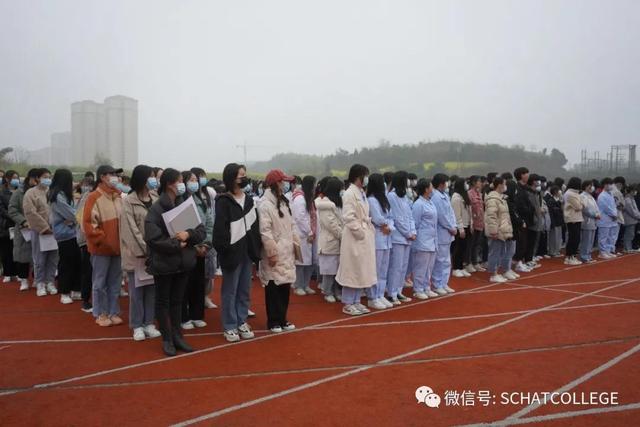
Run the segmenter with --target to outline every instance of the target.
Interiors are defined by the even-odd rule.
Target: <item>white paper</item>
[[[27,228],[21,228],[20,231],[26,243],[31,241],[31,230]]]
[[[57,242],[53,234],[39,234],[39,240],[40,252],[45,252],[57,250],[58,248]]]
[[[138,287],[150,285],[154,284],[154,277],[146,272],[146,258],[139,258],[136,263],[136,267],[134,271],[134,278],[135,282],[134,284],[136,288]]]
[[[9,234],[10,240],[14,240],[15,234],[15,229],[14,227],[10,227],[9,230]]]
[[[174,236],[179,232],[185,231],[189,229],[194,229],[202,223],[192,196],[180,205],[162,215],[164,221],[170,236]]]

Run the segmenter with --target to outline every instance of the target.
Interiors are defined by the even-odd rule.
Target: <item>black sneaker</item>
[[[88,302],[84,301],[82,304],[81,310],[86,313],[91,313],[92,311],[92,304]]]

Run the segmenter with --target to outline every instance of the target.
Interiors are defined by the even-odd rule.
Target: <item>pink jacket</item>
[[[471,204],[472,215],[471,218],[472,226],[474,230],[481,231],[484,229],[484,204],[483,199],[481,193],[474,189],[469,189],[468,194]]]

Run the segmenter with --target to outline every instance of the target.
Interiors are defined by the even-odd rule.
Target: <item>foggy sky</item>
[[[605,152],[611,143],[637,143],[640,132],[640,2],[619,0],[391,1],[354,0],[182,1],[0,0],[0,146],[44,147],[49,144],[51,132],[70,130],[70,102],[86,99],[101,100],[116,93],[139,99],[140,162],[182,168],[196,165],[219,171],[228,161],[243,161],[242,150],[234,147],[246,141],[249,146],[249,161],[267,158],[274,152],[293,151],[319,154],[377,144],[382,137],[398,144],[446,138],[458,140],[559,148],[574,162],[579,160],[580,148]]]

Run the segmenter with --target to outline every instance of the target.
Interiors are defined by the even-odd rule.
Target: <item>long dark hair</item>
[[[203,198],[207,206],[210,208],[212,207],[212,203],[211,198],[209,192],[206,187],[207,186],[200,186],[200,191],[199,191],[201,198]],[[201,176],[207,177],[205,170],[201,168],[197,167],[193,167],[192,169],[191,167],[191,172],[195,174],[198,178],[198,182]]]
[[[140,193],[147,185],[148,180],[154,172],[152,167],[145,165],[137,165],[133,170],[132,175],[130,181],[130,186],[133,192]]]
[[[408,173],[405,171],[399,171],[394,174],[392,181],[392,188],[395,192],[398,197],[403,198],[407,193],[407,187]]]
[[[386,192],[386,188],[384,179],[383,175],[378,173],[374,173],[369,176],[369,180],[367,188],[367,197],[373,196],[379,203],[382,209],[386,214],[390,209],[390,204],[387,197]],[[406,179],[405,182],[406,185]]]
[[[314,200],[315,194],[316,178],[312,176],[308,175],[302,179],[302,188],[306,205],[306,210],[310,213],[315,206]]]
[[[291,216],[291,211],[288,200],[283,194],[279,194],[280,189],[279,188],[279,182],[271,183],[270,189],[273,194],[277,200],[277,204],[278,214],[280,218],[284,217],[284,213],[281,210],[281,205],[284,203],[288,210]]]
[[[246,167],[243,165],[235,163],[231,163],[226,165],[224,169],[222,178],[227,192],[231,193],[235,190],[236,186],[236,180],[240,169],[244,169],[246,172]]]
[[[53,203],[57,201],[58,194],[63,193],[67,200],[67,203],[71,204],[73,200],[73,176],[70,170],[60,168],[62,169],[57,169],[53,176],[51,186],[48,193],[48,202]]]
[[[160,195],[166,192],[168,186],[179,181],[181,174],[178,170],[172,168],[168,168],[163,171],[161,177],[158,192]]]
[[[339,178],[332,177],[327,180],[324,186],[323,194],[330,200],[339,208],[342,208],[342,197],[340,196],[340,192],[344,187],[343,183]]]
[[[39,173],[39,169],[37,168],[33,168],[28,171],[28,172],[23,184],[23,193],[27,193],[25,192],[34,186],[30,184],[31,179],[36,179],[40,176]]]
[[[465,179],[463,178],[457,178],[454,183],[454,185],[453,189],[454,193],[458,193],[463,199],[464,201],[464,205],[466,206],[470,205],[470,200],[467,192],[465,188]],[[494,187],[495,189],[495,185],[494,183]]]

